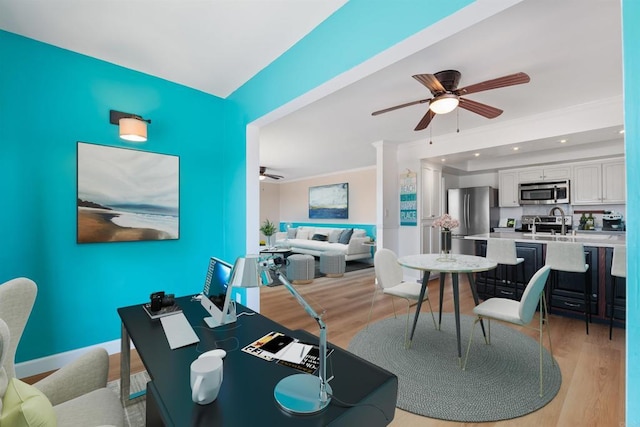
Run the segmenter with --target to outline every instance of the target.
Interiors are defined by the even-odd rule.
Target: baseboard
[[[59,369],[77,358],[81,355],[94,348],[100,347],[105,349],[109,355],[120,353],[121,350],[120,339],[115,340],[91,346],[65,352],[16,364],[15,369],[17,378],[24,378]]]

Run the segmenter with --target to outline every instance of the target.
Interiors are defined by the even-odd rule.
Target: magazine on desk
[[[319,367],[319,349],[317,345],[302,342],[296,339],[279,332],[273,331],[266,335],[246,346],[241,350],[267,361],[272,361],[295,369],[307,373],[315,373]],[[330,349],[327,353],[328,356],[334,350]]]

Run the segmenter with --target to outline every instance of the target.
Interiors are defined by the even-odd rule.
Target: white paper
[[[311,345],[307,345],[297,342],[293,342],[275,354],[275,358],[297,364],[301,363],[305,356],[308,354],[312,347]]]
[[[167,340],[171,349],[175,349],[195,343],[199,342],[199,338],[182,312],[177,314],[171,315],[160,318]]]

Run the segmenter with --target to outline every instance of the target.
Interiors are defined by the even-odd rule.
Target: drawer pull
[[[503,295],[511,295],[509,296],[513,295],[513,292],[510,292],[502,290],[499,292]]]
[[[569,307],[580,307],[580,304],[574,304],[566,302],[564,302],[564,306],[565,305]]]

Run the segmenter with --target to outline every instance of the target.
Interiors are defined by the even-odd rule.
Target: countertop
[[[518,242],[539,243],[544,244],[555,241],[562,242],[576,242],[581,243],[586,246],[599,247],[612,247],[620,245],[626,245],[626,235],[622,232],[581,231],[574,235],[569,234],[565,235],[545,233],[540,232],[535,234],[528,232],[501,232],[487,233],[468,236],[465,236],[466,239],[477,240],[486,240],[489,238],[501,238],[512,239]]]

